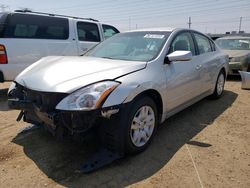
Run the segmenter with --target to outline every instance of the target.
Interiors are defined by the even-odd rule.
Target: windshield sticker
[[[249,41],[245,40],[239,40],[240,43],[245,43],[249,44]]]
[[[147,34],[143,37],[146,38],[158,39],[162,39],[166,36],[165,35],[153,34]]]

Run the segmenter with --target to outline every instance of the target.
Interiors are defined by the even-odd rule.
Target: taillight
[[[0,44],[0,64],[7,64],[8,62],[7,55],[6,51],[5,46]]]

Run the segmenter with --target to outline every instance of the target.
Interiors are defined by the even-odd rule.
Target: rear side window
[[[198,49],[200,54],[202,54],[206,53],[211,52],[213,51],[210,43],[210,40],[206,37],[197,33],[194,33],[195,38],[197,43]]]
[[[3,33],[6,25],[6,21],[7,15],[6,13],[0,13],[0,37],[3,37]]]
[[[104,34],[104,38],[106,39],[113,36],[114,35],[120,32],[114,27],[109,25],[102,25],[103,30]]]
[[[69,19],[44,16],[35,15],[17,14],[12,14],[8,19],[8,25],[4,33],[4,38],[14,38],[47,39],[54,39],[63,40],[68,39],[69,35],[69,25],[68,20]]]
[[[81,41],[98,42],[100,42],[100,38],[99,31],[97,24],[86,22],[77,22],[77,26],[78,40]]]

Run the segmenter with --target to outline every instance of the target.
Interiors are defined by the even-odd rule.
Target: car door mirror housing
[[[176,61],[190,61],[192,59],[192,55],[191,51],[175,51],[167,55],[165,59],[165,63],[168,64],[171,62]]]

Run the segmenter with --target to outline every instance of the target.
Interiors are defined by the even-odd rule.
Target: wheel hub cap
[[[225,75],[221,74],[218,79],[217,84],[217,91],[218,95],[222,95],[220,94],[223,92],[224,84],[224,80],[225,82],[224,77],[224,76]]]
[[[144,146],[148,141],[151,137],[153,133],[155,125],[155,115],[153,109],[149,106],[143,106],[136,112],[134,118],[133,118],[131,127],[130,132],[130,137],[133,144],[138,147]]]

